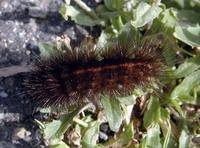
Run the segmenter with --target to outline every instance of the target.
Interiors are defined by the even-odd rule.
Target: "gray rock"
[[[0,3],[0,68],[2,67],[21,64],[22,63],[30,63],[31,58],[29,57],[33,55],[27,56],[26,48],[30,45],[37,46],[39,42],[50,42],[55,39],[57,35],[63,34],[68,27],[69,27],[66,22],[61,16],[58,12],[60,7],[63,2],[62,0],[1,0]]]
[[[39,7],[33,7],[29,8],[29,13],[28,13],[31,17],[44,19],[48,16],[47,15],[48,12]]]
[[[0,141],[7,140],[9,137],[9,130],[6,128],[2,126],[0,128]]]
[[[99,138],[104,141],[107,141],[108,139],[108,137],[105,133],[101,132],[99,134]]]
[[[28,64],[32,63],[36,58],[39,53],[38,44],[40,42],[52,42],[58,35],[67,34],[72,39],[73,43],[79,43],[82,38],[92,33],[91,28],[87,30],[83,27],[76,25],[72,22],[64,20],[58,11],[64,0],[0,0],[0,68],[2,68],[15,65]],[[20,75],[9,77],[0,77],[0,128],[0,148],[11,148],[20,147],[29,148],[34,147],[38,148],[46,147],[39,132],[38,128],[33,121],[35,114],[33,114],[34,107],[34,103],[31,102],[29,98],[23,95],[23,92],[20,91],[22,82]],[[39,114],[35,117],[42,120],[47,119],[47,114],[46,116]],[[95,3],[91,1],[88,4],[93,7]],[[11,144],[15,142],[15,145]]]
[[[0,122],[18,122],[20,118],[20,117],[19,113],[0,113]]]
[[[15,143],[17,141],[21,139],[27,142],[30,142],[31,140],[31,132],[26,130],[26,129],[22,127],[20,128],[16,128],[13,133],[12,137],[12,141]]]
[[[192,138],[192,142],[196,144],[200,145],[200,136],[198,137],[196,137]]]
[[[11,142],[1,141],[0,142],[0,148],[16,148],[15,145],[14,146]]]
[[[8,97],[8,95],[5,91],[1,91],[0,93],[0,97],[4,98]]]

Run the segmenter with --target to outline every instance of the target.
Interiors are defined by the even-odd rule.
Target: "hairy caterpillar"
[[[60,53],[53,55],[47,60],[43,60],[36,64],[36,68],[33,70],[25,81],[26,93],[45,107],[50,106],[79,106],[89,101],[95,104],[97,104],[102,95],[106,95],[118,97],[130,95],[133,90],[136,86],[142,86],[149,85],[154,78],[159,76],[162,74],[164,63],[161,57],[158,53],[158,47],[149,42],[145,41],[140,44],[128,43],[124,43],[117,41],[110,46],[100,49],[89,46],[85,47],[81,46],[79,48],[71,49],[64,47],[65,53]]]

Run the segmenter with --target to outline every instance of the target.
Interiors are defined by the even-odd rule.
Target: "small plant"
[[[101,34],[96,42],[92,40],[83,41],[80,47],[81,50],[77,52],[78,48],[72,49],[68,38],[61,39],[54,44],[40,44],[41,56],[47,58],[43,64],[39,66],[39,70],[32,74],[30,80],[25,83],[36,85],[33,87],[28,87],[29,93],[32,97],[40,100],[45,105],[61,110],[59,118],[50,122],[46,123],[37,122],[40,126],[44,139],[50,147],[56,148],[79,147],[86,147],[90,148],[99,147],[161,147],[165,148],[170,147],[178,147],[182,148],[193,147],[197,147],[200,145],[194,139],[200,136],[199,105],[200,85],[200,57],[199,53],[200,41],[200,20],[199,9],[200,3],[195,0],[184,1],[178,0],[173,2],[154,0],[104,0],[102,4],[98,5],[95,10],[91,9],[82,0],[74,0],[73,6],[67,1],[62,7],[60,12],[66,20],[70,19],[78,24],[86,26],[100,26],[103,28]],[[49,85],[52,78],[48,77],[49,83],[42,83],[44,74],[40,72],[44,72],[46,76],[54,68],[54,73],[59,77],[58,73],[55,69],[63,69],[56,66],[54,63],[61,63],[60,67],[67,64],[73,63],[70,68],[84,68],[74,74],[80,74],[84,69],[91,68],[97,68],[90,71],[94,73],[98,70],[109,65],[107,75],[111,74],[116,74],[116,70],[120,72],[114,80],[112,86],[119,81],[119,78],[123,78],[122,89],[130,84],[135,85],[123,93],[118,91],[120,95],[113,95],[114,93],[106,93],[97,97],[97,92],[103,90],[102,92],[109,91],[110,85],[107,80],[109,76],[105,76],[101,73],[97,75],[95,80],[87,85],[95,85],[98,89],[90,96],[84,94],[87,92],[77,91],[79,95],[73,98],[73,94],[61,97],[57,91],[66,90],[74,90],[78,86],[83,87],[82,81],[73,81],[75,76],[71,78],[69,83],[63,82],[68,84],[69,88],[63,88],[59,86],[59,89],[50,94],[49,90],[52,85]],[[125,79],[126,74],[122,77],[124,71],[128,71],[126,66],[116,69],[113,65],[119,66],[128,63],[134,65],[137,60],[142,66],[136,72],[141,74],[130,73],[135,79]],[[107,122],[112,133],[106,133],[106,137],[103,140],[103,135],[102,126]],[[97,79],[106,82],[104,89],[98,86]],[[87,97],[90,102],[82,102],[76,100],[86,100]],[[89,72],[84,77],[90,77]],[[84,82],[84,89],[88,87]],[[133,62],[128,60],[138,59]],[[91,102],[96,105],[96,111],[94,106]],[[99,50],[97,56],[95,51]],[[110,76],[111,80],[115,76]],[[97,99],[98,102],[95,101],[91,99]],[[102,59],[107,62],[101,62]],[[66,104],[65,107],[61,104]]]

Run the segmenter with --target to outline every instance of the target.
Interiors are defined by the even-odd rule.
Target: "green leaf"
[[[73,120],[74,117],[79,113],[79,109],[76,110],[66,115],[64,115],[58,120],[54,120],[51,122],[43,125],[46,127],[43,130],[43,136],[45,140],[48,140],[50,145],[54,145],[59,144],[59,143],[63,138],[63,136],[66,131],[71,124]]]
[[[111,19],[111,21],[113,28],[115,28],[118,32],[123,26],[123,24],[122,19],[119,15],[118,17]]]
[[[193,89],[200,84],[200,70],[196,71],[192,73],[183,80],[173,91],[172,90],[171,97],[169,98],[174,99],[178,99],[182,101],[191,101],[195,98],[190,95],[190,94]]]
[[[58,143],[60,144],[53,145],[49,147],[51,148],[70,148],[67,144],[62,141],[60,142]]]
[[[116,17],[120,16],[120,12],[116,10],[117,11],[110,11],[109,8],[108,10],[106,6],[102,5],[98,5],[96,9],[96,11],[99,16],[100,17],[105,20],[109,20]]]
[[[98,139],[99,133],[99,127],[101,123],[98,121],[94,121],[94,123],[93,121],[89,127],[88,127],[83,136],[82,140],[83,148],[91,148],[95,147]]]
[[[121,108],[120,103],[117,99],[113,98],[108,98],[110,97],[106,96],[101,99],[101,102],[105,111],[106,117],[108,121],[110,127],[112,131],[118,132],[119,128],[121,125],[123,119],[122,112]]]
[[[187,131],[183,130],[181,132],[181,136],[179,138],[179,148],[189,148],[189,140],[190,142],[189,135],[185,132]]]
[[[93,18],[84,12],[84,11],[77,7],[74,7],[70,5],[69,5],[66,4],[62,6],[60,10],[60,13],[67,21],[69,17],[78,24],[88,26],[103,25],[103,24],[102,20],[101,20],[97,18]]]
[[[185,10],[189,9],[198,11],[200,9],[198,9],[200,5],[200,1],[198,0],[175,0],[171,1],[167,0],[162,1],[169,6],[168,7],[172,6],[174,7],[178,7],[176,8]]]
[[[123,8],[124,0],[104,0],[104,3],[107,8],[108,9],[113,11],[114,10],[119,10]]]
[[[160,118],[160,106],[159,99],[156,97],[151,96],[151,98],[146,111],[145,112],[144,117],[143,121],[144,119],[144,124],[143,124],[145,128],[147,128],[152,124],[158,123]]]
[[[168,124],[169,126],[167,128],[167,132],[165,136],[164,137],[163,148],[168,148],[168,147],[170,144],[171,128],[171,126],[169,121],[168,119]]]
[[[160,140],[160,128],[158,124],[154,124],[156,125],[153,125],[149,128],[147,129],[147,133],[143,139],[140,145],[141,148],[161,148],[162,146]]]
[[[137,97],[133,95],[129,96],[123,97],[117,97],[117,98],[122,104],[129,105],[134,105],[136,102]]]
[[[200,56],[196,56],[196,57],[191,58],[187,60],[182,64],[181,64],[175,72],[175,76],[178,78],[186,77],[187,76],[193,72],[200,68]]]
[[[179,49],[179,46],[177,44],[175,39],[169,35],[165,34],[165,37],[163,45],[164,52],[163,50],[163,55],[168,66],[173,67],[176,63],[177,60],[176,55],[176,51],[180,50]]]
[[[176,16],[178,19],[179,24],[182,26],[190,26],[195,24],[199,24],[200,23],[200,19],[198,18],[200,18],[200,14],[197,12],[190,10],[179,10],[181,11],[176,11]]]
[[[198,25],[194,26],[190,26],[185,28],[186,27],[177,26],[175,30],[174,36],[178,39],[187,44],[193,47],[200,47],[200,26]]]
[[[132,123],[130,123],[124,127],[124,131],[120,133],[120,135],[114,139],[112,139],[107,142],[102,146],[106,147],[114,147],[112,148],[117,147],[128,147],[125,145],[127,145],[131,142],[134,137],[134,128]]]
[[[171,129],[170,118],[170,114],[168,110],[164,108],[162,108],[160,109],[161,113],[161,119],[159,124],[160,126],[164,137],[163,148],[168,148],[168,147],[170,143]]]
[[[123,145],[127,144],[133,139],[134,135],[134,131],[133,124],[131,123],[125,126],[125,131],[120,135],[119,139],[121,144]]]
[[[163,10],[157,6],[152,6],[146,3],[142,2],[138,5],[138,6],[136,10],[135,20],[132,23],[136,28],[141,27],[152,21],[157,17],[158,17],[160,13]]]
[[[160,21],[162,22],[164,26],[173,30],[174,30],[176,25],[177,25],[177,19],[174,13],[174,11],[171,7],[171,9],[167,9],[165,10],[161,13],[161,17]]]
[[[40,56],[44,58],[48,58],[57,51],[55,49],[54,46],[55,48],[54,44],[48,43],[41,43],[41,41],[38,45],[40,50]]]
[[[148,129],[147,132],[146,142],[146,146],[149,147],[156,148],[154,147],[158,148],[161,148],[160,137],[160,128],[158,124],[155,124],[155,125]]]
[[[160,108],[161,116],[162,119],[165,120],[169,120],[170,118],[170,114],[168,110],[164,108]]]
[[[103,32],[102,30],[102,32],[99,38],[98,37],[97,45],[97,49],[101,49],[105,48],[105,46],[110,44],[110,40],[112,37],[112,35],[109,31],[109,33],[104,30]]]
[[[138,42],[141,38],[141,34],[130,22],[128,23],[127,23],[123,26],[119,32],[119,33],[118,37],[120,42],[123,44],[129,44],[131,41],[133,44],[137,44]]]
[[[185,6],[189,5],[189,1],[191,0],[175,0],[176,3],[182,8],[187,7]]]
[[[178,24],[175,30],[174,36],[178,39],[187,44],[194,47],[199,47],[200,45],[200,14],[194,11],[188,10],[180,10],[182,11],[177,11],[177,13],[176,15],[178,19],[179,25]]]
[[[108,45],[112,45],[114,40],[119,39],[116,41],[118,41],[123,44],[127,44],[131,42],[134,44],[137,44],[141,37],[141,33],[129,22],[122,26],[122,24],[119,26],[120,30],[117,30],[112,28],[108,28],[102,32],[99,38],[98,39],[97,45],[97,49],[101,49]],[[115,33],[112,31],[116,30],[116,32]]]
[[[137,97],[142,97],[140,96],[145,95],[145,91],[144,93],[143,90],[138,88],[135,88],[132,94],[133,95],[122,97],[117,97],[117,99],[121,102],[119,103],[124,104],[128,106],[129,105],[134,105],[136,102]]]

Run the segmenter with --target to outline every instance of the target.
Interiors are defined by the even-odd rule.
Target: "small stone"
[[[0,126],[0,141],[8,139],[9,135],[9,133],[7,132],[9,132],[7,128],[4,126]]]
[[[7,122],[18,122],[20,118],[20,114],[18,113],[0,113],[0,124],[2,121]]]
[[[0,141],[0,148],[16,148],[12,143],[4,141]]]
[[[20,139],[24,139],[23,140],[28,142],[31,141],[31,132],[26,130],[25,128],[16,128],[13,133],[12,139],[14,143]]]
[[[30,50],[26,50],[26,55],[30,55],[31,51]]]
[[[108,137],[105,133],[101,132],[99,134],[99,138],[104,141],[107,141],[108,139]]]
[[[199,144],[200,146],[200,136],[198,137],[196,137],[192,138],[192,142],[196,144]]]
[[[8,97],[8,94],[6,92],[2,91],[0,93],[0,97],[4,98]]]
[[[108,131],[109,129],[109,125],[107,123],[103,123],[102,125],[101,123],[100,130],[100,131],[104,132],[104,133]]]
[[[95,0],[96,3],[101,3],[103,1],[101,0]]]
[[[0,86],[0,91],[4,89],[3,86]],[[1,81],[1,80],[0,79],[0,81]]]
[[[43,19],[47,17],[47,11],[42,10],[42,8],[38,7],[33,7],[29,8],[29,14],[31,17],[38,18],[42,18]]]

